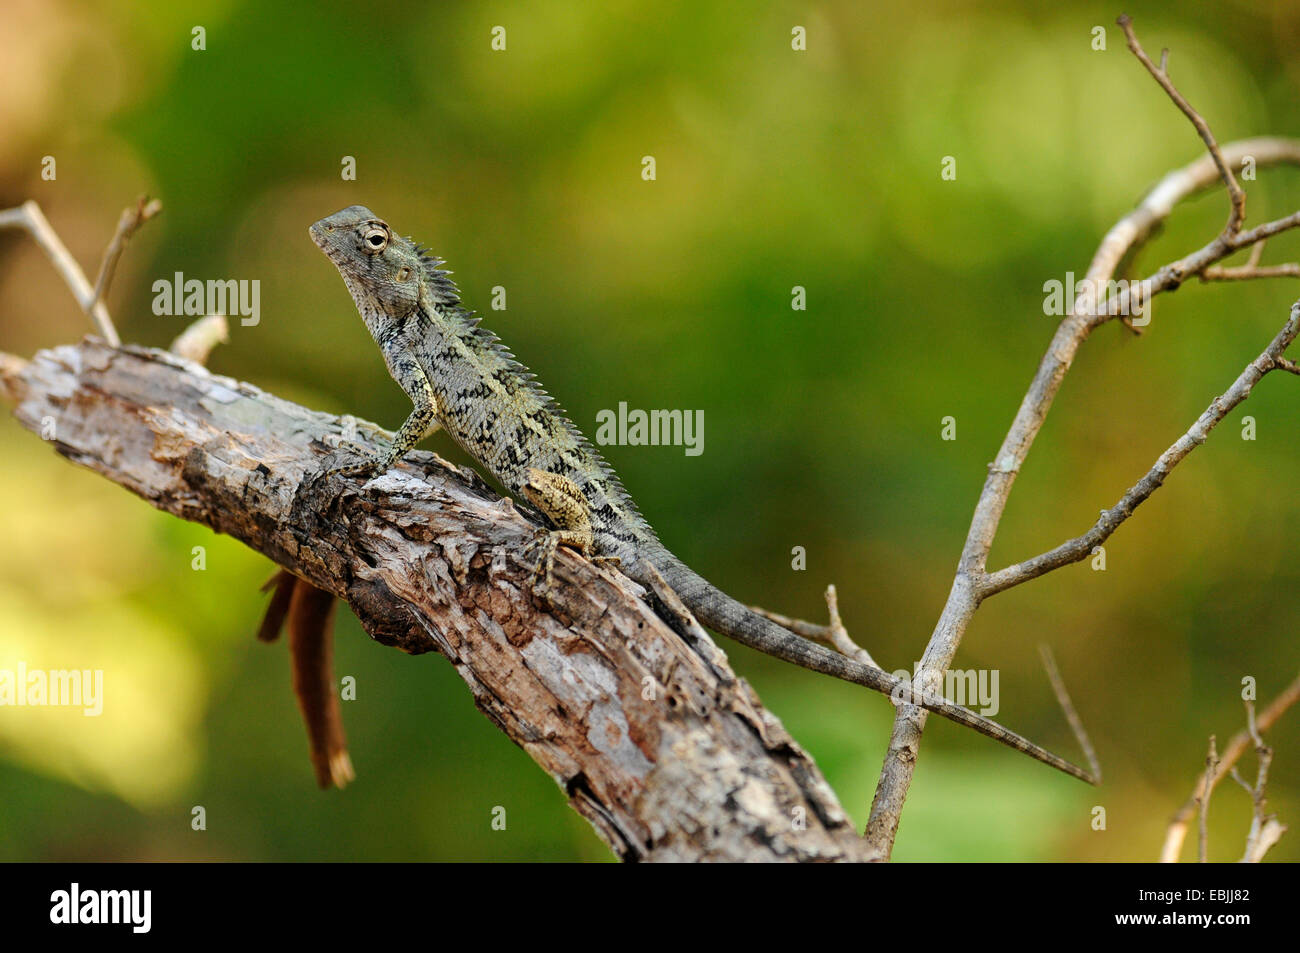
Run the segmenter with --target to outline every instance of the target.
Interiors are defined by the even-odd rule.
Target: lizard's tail
[[[865,665],[799,636],[765,618],[726,594],[666,552],[651,559],[665,581],[703,624],[747,646],[806,668],[866,687],[904,703],[914,704],[967,727],[1072,776],[1092,784],[1098,781],[1090,773],[1003,727],[963,707],[921,692],[919,688],[901,680],[880,669]],[[624,569],[636,579],[635,565]]]

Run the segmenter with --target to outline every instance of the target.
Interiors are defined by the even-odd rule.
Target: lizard
[[[735,641],[794,664],[868,688],[952,720],[1079,779],[1098,783],[1088,772],[981,715],[922,690],[920,686],[830,650],[780,626],[715,587],[684,564],[663,545],[608,463],[507,347],[462,304],[459,290],[440,260],[365,207],[353,205],[310,225],[310,237],[340,274],[391,375],[414,405],[385,454],[328,470],[329,474],[372,475],[385,472],[426,436],[442,429],[512,494],[534,505],[551,525],[539,538],[544,562],[562,545],[617,566],[622,573],[652,592],[665,584],[698,621]]]

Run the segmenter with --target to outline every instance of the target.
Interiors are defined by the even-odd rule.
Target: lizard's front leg
[[[393,373],[413,401],[413,409],[397,433],[387,453],[381,458],[368,457],[361,463],[331,468],[328,474],[354,475],[363,474],[370,475],[384,472],[425,437],[439,429],[438,404],[427,376],[417,362],[407,357],[394,364]]]
[[[532,584],[535,589],[540,578],[545,577],[544,591],[551,589],[553,558],[558,545],[566,545],[597,561],[618,565],[618,557],[593,556],[595,541],[592,529],[589,504],[575,483],[569,477],[529,467],[521,492],[534,505],[556,526],[556,530],[544,531],[528,546],[541,548],[540,557],[534,569]]]

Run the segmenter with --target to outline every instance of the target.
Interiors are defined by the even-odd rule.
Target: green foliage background
[[[740,598],[820,619],[824,584],[836,582],[849,628],[888,668],[910,667],[938,617],[982,478],[1056,323],[1042,313],[1043,282],[1083,272],[1101,234],[1165,172],[1199,155],[1197,136],[1123,47],[1113,3],[960,2],[355,4],[7,2],[0,10],[0,206],[34,198],[91,273],[122,207],[145,190],[166,205],[128,249],[109,301],[125,340],[166,347],[185,321],[151,314],[152,281],[173,275],[260,279],[262,320],[213,354],[211,367],[313,407],[397,425],[407,411],[332,268],[306,238],[307,224],[344,205],[364,203],[450,260],[469,304],[485,310],[493,285],[507,288],[509,309],[487,319],[588,431],[602,407],[703,408],[706,453],[688,458],[677,448],[609,448],[609,456],[666,541],[693,566]],[[337,626],[337,669],[360,685],[344,713],[359,780],[343,793],[314,790],[283,648],[254,643],[270,563],[235,542],[160,514],[103,479],[72,467],[6,416],[0,424],[0,666],[104,668],[107,698],[101,719],[53,709],[0,709],[0,859],[607,859],[607,852],[549,779],[475,711],[465,687],[440,657],[407,658],[370,642],[345,610]],[[1065,753],[1075,750],[1037,659],[1037,642],[1051,643],[1104,763],[1107,783],[1095,792],[952,726],[932,720],[897,844],[898,859],[1150,860],[1202,762],[1207,736],[1241,728],[1240,678],[1253,675],[1265,700],[1295,676],[1300,389],[1275,374],[1249,400],[1259,439],[1240,440],[1240,410],[1110,542],[1106,573],[1078,565],[990,601],[978,615],[956,664],[1001,670],[1002,722]],[[1130,485],[1278,330],[1297,287],[1276,283],[1189,286],[1158,300],[1143,338],[1110,324],[1087,343],[1016,486],[991,562],[1002,566],[1081,532]],[[1299,135],[1300,7],[1240,0],[1214,5],[1128,3],[1148,50],[1170,47],[1173,77],[1224,141],[1257,134]],[[865,820],[892,713],[880,698],[724,644],[737,667],[816,759],[860,827]],[[89,326],[45,260],[24,237],[0,232],[0,348],[21,355],[81,337]],[[1136,265],[1142,275],[1210,238],[1227,214],[1221,194],[1182,207]],[[1300,824],[1300,712],[1276,729],[1271,808]],[[1211,857],[1239,857],[1250,812],[1244,793],[1229,783],[1212,802]],[[1247,183],[1252,222],[1300,208],[1300,175],[1283,169]],[[1268,262],[1298,257],[1292,234],[1269,245]],[[790,571],[792,546],[808,548],[808,571]],[[208,831],[190,831],[191,806],[207,808]],[[340,181],[343,155],[357,157],[358,181]],[[489,49],[492,26],[507,27],[507,52]],[[807,27],[808,51],[791,52],[793,25]],[[938,439],[943,416],[957,418],[958,440]],[[807,288],[808,311],[791,311],[792,286]],[[57,181],[41,181],[43,155],[57,157]],[[641,180],[641,156],[657,158],[657,181]],[[190,49],[192,26],[206,27],[207,50]],[[192,547],[207,547],[207,570],[191,570]],[[495,805],[507,808],[507,831],[488,825]],[[1106,807],[1107,830],[1090,829],[1093,806]],[[938,175],[946,155],[957,157],[956,181]],[[1300,857],[1295,833],[1272,856]],[[1090,48],[1098,24],[1109,48]]]

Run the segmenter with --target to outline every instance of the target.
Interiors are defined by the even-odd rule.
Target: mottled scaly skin
[[[513,494],[536,504],[555,526],[557,540],[592,555],[617,560],[626,574],[651,589],[657,573],[704,624],[746,645],[796,664],[876,690],[938,713],[1083,780],[1093,780],[1085,771],[971,711],[920,693],[881,670],[861,664],[789,632],[737,602],[685,566],[663,547],[603,458],[501,342],[461,306],[458,290],[434,258],[363,206],[352,206],[311,225],[310,236],[339,270],[392,375],[412,400],[414,408],[385,457],[342,469],[363,474],[383,471],[439,425]]]

